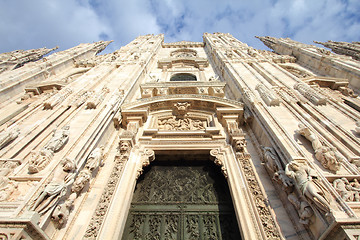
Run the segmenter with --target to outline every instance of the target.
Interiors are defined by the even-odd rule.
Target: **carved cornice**
[[[182,41],[178,41],[180,42],[166,43],[162,43],[162,47],[165,48],[183,48],[200,47],[204,47],[204,43],[202,42],[198,42]]]
[[[192,66],[200,69],[201,70],[209,65],[208,61],[206,58],[190,57],[178,57],[174,58],[170,58],[162,59],[158,61],[158,68],[164,68],[170,69],[175,64],[179,64],[181,63],[187,66]]]
[[[159,82],[155,83],[149,83],[140,85],[142,97],[145,98],[157,96],[171,95],[178,94],[197,94],[214,96],[219,97],[224,97],[225,93],[225,88],[226,84],[219,82]]]
[[[208,103],[208,107],[200,104],[196,105],[192,105],[194,109],[198,109],[209,108],[209,110],[214,110],[216,106],[222,107],[237,108],[241,108],[244,106],[241,102],[228,99],[221,98],[213,96],[193,94],[183,94],[179,95],[163,96],[158,96],[149,98],[141,99],[140,100],[122,105],[122,111],[126,110],[137,109],[143,109],[150,106],[155,103],[168,102],[175,103],[181,101],[192,101],[203,102]]]

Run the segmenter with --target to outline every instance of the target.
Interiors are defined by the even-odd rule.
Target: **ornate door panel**
[[[174,166],[154,165],[139,180],[134,195],[124,233],[122,240],[129,239],[153,240],[198,239],[208,240],[215,239],[241,239],[238,228],[231,199],[226,181],[217,166],[210,162],[203,162],[202,165],[187,166],[183,165]]]

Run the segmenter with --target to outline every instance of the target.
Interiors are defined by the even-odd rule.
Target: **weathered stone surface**
[[[200,164],[207,160],[226,182],[230,192],[242,239],[328,239],[334,236],[353,239],[360,230],[360,123],[360,101],[358,96],[360,85],[360,63],[355,59],[338,55],[324,49],[286,39],[258,37],[275,52],[255,49],[225,33],[204,33],[203,42],[187,42],[165,43],[163,34],[141,36],[110,54],[96,55],[110,43],[103,41],[85,44],[38,59],[45,49],[34,52],[34,57],[27,58],[27,52],[15,52],[19,58],[15,65],[33,61],[15,69],[6,68],[1,74],[0,108],[0,237],[23,239],[120,239],[124,231],[135,187],[154,164]],[[188,219],[192,224],[177,225],[175,218],[165,217],[161,222],[158,214],[150,227],[164,230],[155,232],[166,238],[180,230],[180,226],[192,226],[187,229],[194,238],[198,238],[196,219],[201,218],[205,228],[216,237],[215,221],[204,212]],[[351,44],[329,42],[337,48],[347,52],[355,50],[355,43]],[[179,209],[172,209],[172,216],[192,209],[179,202]],[[182,186],[175,184],[177,193],[185,192],[187,179],[184,177]],[[197,188],[198,193],[188,198],[200,196],[206,201],[206,191]],[[155,200],[157,194],[166,194],[160,186],[155,196],[151,191],[146,194]],[[9,59],[9,54],[4,54],[0,59]],[[160,185],[167,179],[156,180]],[[140,215],[131,219],[141,219]],[[223,225],[217,229],[227,228]]]

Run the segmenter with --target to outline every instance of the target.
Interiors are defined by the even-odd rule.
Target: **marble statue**
[[[67,125],[62,128],[58,130],[59,129],[55,129],[54,128],[52,137],[50,140],[45,146],[46,149],[50,150],[55,153],[56,152],[60,150],[67,142],[69,138],[69,131],[70,127],[71,126]]]
[[[295,184],[298,188],[303,196],[309,201],[315,204],[318,209],[323,211],[327,213],[330,211],[330,201],[326,195],[322,187],[320,182],[318,182],[316,174],[311,168],[307,166],[293,161],[287,164],[285,170],[285,174],[294,180]]]
[[[3,130],[0,134],[0,149],[4,148],[4,147],[19,136],[20,132],[19,128],[14,128],[14,127],[12,128],[7,128]]]
[[[40,193],[31,209],[41,214],[45,213],[53,207],[66,195],[68,190],[68,186],[72,184],[74,180],[76,172],[76,165],[74,161],[66,157],[62,162],[61,166],[58,166],[55,170],[53,177],[50,183],[49,182],[41,193]]]

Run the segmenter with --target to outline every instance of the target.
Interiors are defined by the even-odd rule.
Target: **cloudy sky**
[[[312,43],[313,40],[320,41],[332,40],[337,41],[360,41],[360,0],[194,0],[0,0],[0,53],[20,49],[26,49],[37,48],[45,46],[49,48],[59,45],[61,51],[84,42],[92,42],[100,40],[115,40],[108,48],[107,52],[113,51],[128,43],[139,35],[165,33],[165,42],[185,40],[192,41],[202,41],[202,33],[207,32],[221,32],[230,33],[235,37],[253,47],[261,49],[267,49],[255,36],[264,36],[287,37],[306,43]]]

